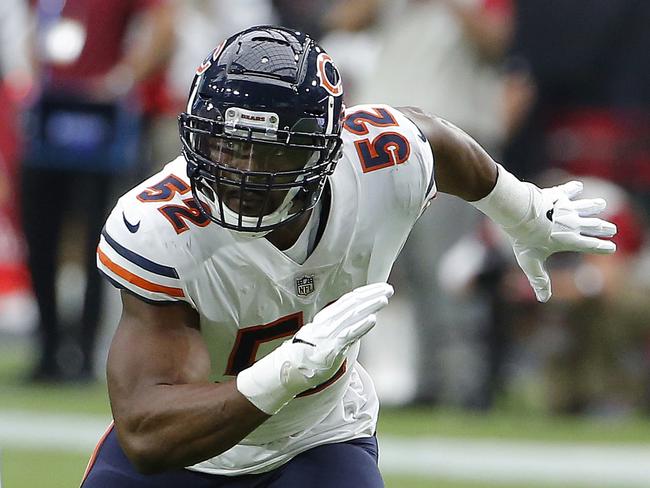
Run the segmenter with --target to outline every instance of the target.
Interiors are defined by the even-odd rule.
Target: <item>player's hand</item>
[[[311,388],[315,387],[331,378],[340,368],[350,347],[375,325],[377,312],[385,306],[393,293],[393,287],[386,283],[377,283],[360,287],[344,295],[338,300],[317,313],[312,322],[304,326],[289,340],[250,367],[240,373],[237,378],[237,386],[240,392],[262,411],[273,415],[296,395]]]
[[[536,295],[537,301],[546,302],[551,296],[551,285],[549,276],[545,266],[545,261],[551,254],[562,251],[569,251],[608,254],[615,252],[616,244],[607,239],[614,236],[617,230],[614,224],[596,217],[606,206],[606,201],[600,198],[575,200],[582,191],[583,185],[578,181],[572,181],[559,186],[543,189],[534,188],[535,195],[531,206],[536,216],[525,224],[506,230],[510,238],[518,264],[526,275]]]
[[[388,303],[388,299],[393,293],[393,287],[386,283],[378,283],[358,288],[344,295],[334,303],[326,307],[315,316],[312,322],[301,328],[286,347],[293,358],[283,372],[283,381],[289,388],[298,388],[298,393],[316,386],[330,378],[340,368],[350,346],[369,331],[376,323],[376,313]]]

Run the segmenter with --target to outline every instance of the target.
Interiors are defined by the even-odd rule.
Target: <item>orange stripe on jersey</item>
[[[97,251],[100,261],[109,269],[114,273],[123,279],[147,291],[163,293],[175,297],[185,297],[183,290],[179,288],[165,286],[153,283],[132,273],[110,260],[102,250],[98,246]]]
[[[83,476],[81,483],[82,486],[84,483],[95,463],[100,449],[106,439],[114,427],[114,422],[111,422],[106,430],[95,447],[93,452],[90,458]]]

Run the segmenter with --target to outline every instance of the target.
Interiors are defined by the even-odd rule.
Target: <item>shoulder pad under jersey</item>
[[[184,284],[191,276],[201,258],[201,231],[211,223],[198,209],[192,196],[189,182],[185,172],[185,162],[181,157],[169,164],[160,172],[135,187],[120,198],[109,216],[103,229],[97,251],[97,266],[114,286],[130,291],[146,301],[156,302],[185,301],[193,305]]]
[[[419,214],[436,192],[434,173],[434,158],[429,142],[418,126],[397,109],[385,104],[365,104],[346,108],[346,117],[343,124],[344,153],[367,179],[379,175],[390,175],[400,189],[396,196],[416,205]]]

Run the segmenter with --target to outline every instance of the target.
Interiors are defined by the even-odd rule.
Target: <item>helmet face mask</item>
[[[256,27],[229,38],[201,65],[193,83],[187,112],[178,117],[183,154],[186,158],[193,194],[202,212],[221,226],[253,236],[259,236],[297,218],[316,204],[328,177],[334,170],[341,151],[340,132],[343,106],[338,72],[329,59],[328,71],[324,71],[322,59],[323,52],[308,36],[281,28]],[[320,83],[325,76],[327,84]],[[268,72],[263,69],[270,64]]]

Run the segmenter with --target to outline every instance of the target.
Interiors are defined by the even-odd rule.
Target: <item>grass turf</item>
[[[15,449],[8,449],[2,450],[2,486],[8,488],[73,488],[79,486],[89,458],[87,455],[74,452],[41,450]]]
[[[467,438],[492,438],[562,442],[623,443],[646,443],[650,436],[650,421],[638,418],[628,418],[613,420],[553,417],[516,411],[498,411],[488,414],[426,408],[390,409],[382,409],[378,430],[380,441],[382,435],[414,438],[432,436]],[[17,410],[39,412],[96,415],[104,418],[110,415],[105,384],[48,386],[23,383],[20,376],[25,374],[27,351],[25,347],[0,345],[0,417],[3,410]],[[1,471],[3,488],[29,488],[45,486],[53,488],[78,486],[90,453],[21,449],[10,446],[2,446]],[[386,487],[409,488],[431,487],[446,488],[503,488],[510,485],[386,475]],[[526,484],[526,488],[539,488],[543,487]]]
[[[384,409],[380,413],[378,434],[406,437],[445,437],[483,439],[498,439],[563,442],[646,444],[650,438],[650,421],[646,418],[632,416],[619,418],[562,417],[509,411],[496,411],[488,413],[474,413],[465,411],[431,408]]]

